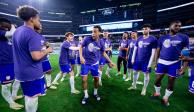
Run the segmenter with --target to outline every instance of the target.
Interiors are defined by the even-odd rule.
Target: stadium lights
[[[59,21],[51,20],[47,20],[41,19],[40,21],[46,22],[57,23],[72,23],[72,21]],[[11,14],[0,12],[0,15],[4,15],[8,16],[15,17],[17,18],[18,16]]]
[[[186,6],[194,4],[194,2],[190,2],[188,3],[184,3],[186,4],[179,5],[172,7],[162,9],[158,10],[157,11],[157,12],[161,12],[174,9]]]
[[[131,20],[123,21],[112,22],[102,23],[93,24],[83,25],[78,26],[80,27],[86,27],[98,25],[105,25],[110,24],[114,24],[127,23],[136,22],[143,21],[143,19],[139,19],[135,20]]]

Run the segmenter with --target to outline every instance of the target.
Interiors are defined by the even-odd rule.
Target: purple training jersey
[[[127,40],[123,39],[122,39],[119,44],[120,48],[128,48],[128,38]],[[119,56],[120,57],[124,57],[124,59],[127,55],[127,50],[120,50],[119,53],[118,57]]]
[[[82,44],[82,47],[86,47],[83,49],[83,56],[85,59],[85,64],[93,65],[99,62],[101,55],[101,53],[105,51],[104,42],[100,39],[97,41],[92,38],[93,37],[88,37],[86,38],[85,38]]]
[[[0,30],[0,49],[1,47],[0,54],[0,64],[8,64],[13,63],[13,54],[12,45],[12,41],[5,38],[5,35],[6,31],[2,30]]]
[[[14,66],[15,76],[17,80],[22,81],[31,81],[39,79],[43,76],[42,61],[43,60],[36,61],[32,59],[31,52],[36,51],[41,51],[43,46],[44,42],[38,33],[35,32],[32,28],[25,26],[19,26],[21,27],[17,28],[13,36],[13,50],[14,62]]]
[[[73,50],[69,50],[69,59],[76,59],[76,52],[78,51]],[[78,46],[77,45],[75,41],[71,41],[70,44],[70,46],[74,47]]]
[[[152,49],[156,49],[157,45],[157,41],[155,37],[150,35],[149,37],[145,38],[142,36],[140,36],[137,40],[136,44],[135,45],[137,48],[137,50],[136,59],[134,60],[139,61],[149,62],[151,56],[152,50]]]
[[[133,39],[131,39],[128,41],[129,49],[129,59],[132,59],[132,56],[135,44],[136,44],[137,40]]]
[[[70,50],[69,49],[71,45],[71,43],[67,41],[64,41],[61,46],[61,49],[59,59],[59,63],[60,65],[64,65],[69,64],[69,52]]]
[[[188,36],[179,33],[174,36],[172,36],[168,34],[168,35],[161,36],[158,41],[158,48],[160,48],[160,59],[166,60],[169,61],[174,61],[179,60],[179,56],[181,55],[181,52],[184,47],[188,47],[189,45],[189,40]]]

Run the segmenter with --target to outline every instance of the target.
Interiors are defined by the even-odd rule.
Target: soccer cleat
[[[126,78],[125,80],[126,82],[132,79],[130,78]]]
[[[143,85],[143,82],[139,81],[135,82],[140,85]]]
[[[146,94],[146,88],[143,88],[141,94],[143,96],[147,95]]]
[[[136,86],[132,86],[127,89],[129,90],[136,90],[137,89]]]
[[[75,77],[78,77],[79,75],[80,74],[76,74]]]
[[[98,101],[102,100],[101,99],[99,95],[93,95],[96,100]]]
[[[51,84],[55,85],[59,85],[59,83],[58,82],[54,82]]]
[[[119,71],[116,75],[117,76],[122,74],[120,73]]]
[[[23,98],[23,95],[21,95],[13,97],[14,102],[15,101],[19,99]]]
[[[83,105],[87,104],[88,103],[88,99],[90,98],[86,98],[84,97],[81,102]]]
[[[123,75],[123,80],[127,79],[126,78],[126,75]]]
[[[63,82],[65,78],[63,76],[60,81]]]
[[[155,98],[156,100],[159,99],[160,95],[161,94],[154,93],[150,98],[154,100]]]
[[[14,110],[19,110],[24,107],[24,106],[14,102],[13,104],[10,104],[10,108]]]
[[[162,99],[161,102],[161,104],[167,107],[170,105],[168,101],[168,99]]]
[[[51,89],[56,90],[57,88],[57,87],[52,85],[48,88]]]
[[[79,94],[81,92],[79,90],[73,89],[75,90],[71,90],[71,94]]]

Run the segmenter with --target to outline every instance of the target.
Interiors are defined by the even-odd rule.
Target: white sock
[[[102,71],[98,70],[99,74],[99,82],[103,81],[101,80],[102,76]]]
[[[47,85],[47,87],[50,87],[51,85],[51,74],[45,74],[46,81]]]
[[[144,73],[144,88],[146,89],[149,83],[150,77],[149,79],[149,74]]]
[[[128,77],[130,80],[132,71],[131,69],[128,69]]]
[[[67,73],[63,73],[62,76],[62,78],[65,78]]]
[[[168,101],[169,96],[174,92],[172,91],[168,91],[170,90],[166,89],[165,94],[163,97],[163,99],[167,99]]]
[[[134,71],[133,78],[133,85],[132,86],[136,87],[137,82],[138,78],[139,77],[138,72]]]
[[[74,83],[75,85],[74,76],[70,76],[70,83],[71,91],[75,89]]]
[[[11,91],[11,83],[3,85],[2,86],[2,92],[1,92],[4,99],[10,104],[11,104],[15,103],[12,98]]]
[[[38,107],[38,97],[31,97],[25,96],[25,106],[26,112],[36,112]]]
[[[84,90],[84,97],[87,98],[89,97],[88,92],[88,90]]]
[[[106,74],[109,74],[111,69],[108,65],[106,72]]]
[[[160,91],[161,87],[158,87],[154,85],[155,90],[156,94],[160,95]]]
[[[95,88],[94,89],[94,95],[97,95],[97,90],[99,89]]]
[[[191,68],[188,68],[188,76],[191,77]]]
[[[20,86],[20,82],[15,80],[12,86],[12,96],[13,98],[16,97]]]
[[[57,82],[61,76],[61,73],[58,73],[55,78],[53,82]]]
[[[81,69],[80,65],[77,65],[77,74],[80,74],[80,69]]]

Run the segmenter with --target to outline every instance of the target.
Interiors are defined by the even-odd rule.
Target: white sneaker
[[[13,98],[14,102],[15,101],[19,99],[23,98],[23,95],[19,95],[14,97]]]
[[[116,76],[121,75],[121,72],[118,72],[116,75]]]
[[[126,78],[126,75],[123,75],[123,80],[127,79]]]
[[[141,94],[143,96],[147,95],[146,94],[146,88],[143,88]]]
[[[19,110],[24,107],[24,106],[14,102],[13,104],[10,104],[10,108],[15,110]]]
[[[63,76],[60,81],[63,82],[65,78]]]
[[[53,85],[59,85],[59,83],[57,82],[52,82]]]
[[[111,77],[109,73],[105,73],[108,78],[112,78]]]
[[[129,90],[136,90],[138,88],[136,86],[132,86],[127,89]]]
[[[55,90],[57,89],[57,87],[52,85],[48,88]]]
[[[75,89],[70,92],[73,94],[79,94],[80,92],[81,91]]]
[[[139,81],[135,82],[140,85],[143,85],[143,82]]]
[[[126,82],[132,79],[129,78],[126,78],[125,80]]]
[[[79,75],[80,74],[76,74],[75,77],[78,77]]]

